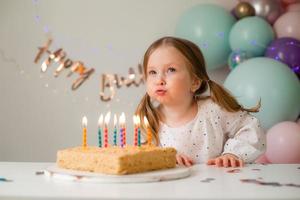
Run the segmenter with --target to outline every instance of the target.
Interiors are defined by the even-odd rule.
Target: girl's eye
[[[156,73],[156,71],[152,70],[151,70],[147,73],[150,75],[155,75]]]
[[[167,72],[171,72],[172,73],[176,71],[177,70],[173,67],[169,67],[167,71]]]

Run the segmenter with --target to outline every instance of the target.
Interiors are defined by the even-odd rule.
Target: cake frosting
[[[173,168],[176,166],[176,149],[169,147],[161,148],[163,147],[151,146],[146,145],[141,147],[135,146],[128,146],[124,147],[112,146],[105,148],[100,148],[95,146],[79,147],[75,147],[57,151],[57,165],[61,168],[84,171],[94,172],[99,173],[120,175],[127,174],[137,173],[155,170]]]

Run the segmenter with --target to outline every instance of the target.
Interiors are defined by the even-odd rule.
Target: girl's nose
[[[160,74],[157,78],[157,84],[160,85],[165,85],[166,83],[164,77],[161,75]]]
[[[165,81],[164,80],[160,80],[159,85],[163,86],[164,84],[165,86]]]

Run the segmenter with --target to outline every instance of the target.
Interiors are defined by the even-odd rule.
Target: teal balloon
[[[255,57],[264,55],[264,53],[267,47],[274,38],[274,32],[270,24],[262,18],[256,16],[254,17],[247,17],[240,20],[233,26],[230,32],[229,39],[230,46],[232,50],[240,50],[245,51],[249,53]]]
[[[260,121],[263,127],[267,129],[282,121],[292,121],[296,120],[300,112],[300,83],[297,77],[288,66],[271,58],[258,57],[249,59],[242,63],[236,68],[230,72],[224,83],[224,85],[237,99],[243,106],[247,108],[255,106],[261,97],[261,105],[260,112],[254,114]]]
[[[229,40],[229,33],[232,27],[236,20],[231,14],[222,7],[216,5],[206,4],[202,4],[193,7],[185,12],[180,18],[175,31],[176,36],[190,40],[198,45],[202,52],[206,61],[206,65],[208,70],[215,69],[224,66],[231,51],[230,48],[228,38]]]

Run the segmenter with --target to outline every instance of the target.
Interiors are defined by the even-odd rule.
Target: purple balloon
[[[296,39],[287,37],[282,37],[284,38],[279,38],[274,40],[268,47],[265,53],[265,56],[268,57],[275,59],[284,63],[288,65],[297,75],[300,80],[300,41]]]

